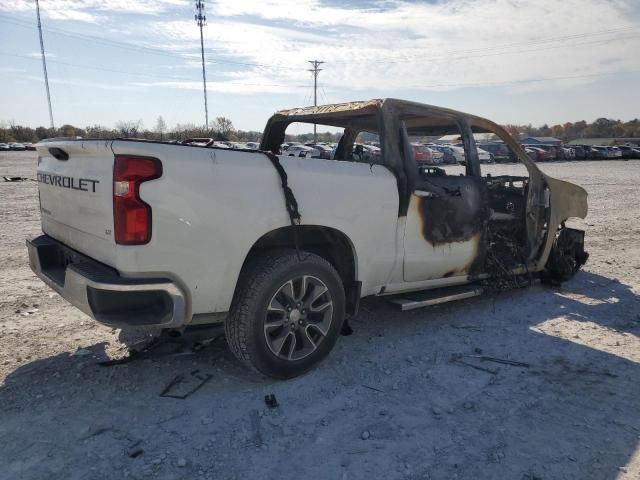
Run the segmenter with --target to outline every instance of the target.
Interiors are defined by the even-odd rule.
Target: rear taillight
[[[113,196],[114,234],[116,243],[124,245],[139,245],[148,243],[151,239],[152,219],[151,207],[140,199],[139,192],[140,183],[159,178],[162,174],[162,164],[158,159],[145,157],[123,156],[115,156],[113,179]]]

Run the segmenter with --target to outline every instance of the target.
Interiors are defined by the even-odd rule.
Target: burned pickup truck
[[[266,375],[287,379],[308,371],[326,357],[339,336],[346,318],[356,314],[361,297],[388,296],[405,309],[473,296],[495,282],[540,276],[558,282],[568,280],[586,260],[584,232],[565,227],[566,220],[587,215],[587,194],[581,187],[544,175],[505,130],[491,121],[455,111],[396,99],[381,99],[280,111],[272,116],[266,125],[259,152],[222,149],[209,142],[170,143],[127,139],[100,140],[58,139],[38,143],[38,174],[43,235],[27,242],[31,267],[54,290],[99,322],[116,327],[159,328],[180,331],[191,326],[223,322],[230,350],[245,364]],[[289,126],[299,124],[328,126],[342,132],[333,160],[277,155]],[[412,143],[421,138],[452,134],[461,136],[467,164],[458,171],[416,164]],[[473,133],[494,132],[522,163],[522,175],[488,175],[481,168]],[[382,154],[364,161],[353,153],[357,137],[365,132],[376,135]]]

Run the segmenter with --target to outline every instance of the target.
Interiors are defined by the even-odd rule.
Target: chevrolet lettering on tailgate
[[[54,186],[76,190],[96,192],[96,185],[100,182],[97,180],[82,178],[75,178],[71,177],[45,173],[37,173],[37,182],[47,184]]]

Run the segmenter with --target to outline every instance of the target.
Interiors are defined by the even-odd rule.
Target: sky
[[[640,117],[640,2],[636,0],[477,0],[421,1],[299,0],[206,0],[204,42],[210,119],[224,115],[242,130],[261,130],[269,116],[277,110],[313,104],[313,81],[308,60],[324,60],[318,79],[317,104],[387,97],[403,98],[480,115],[503,124],[553,124],[605,117],[624,120]],[[119,121],[141,120],[146,128],[153,128],[160,114],[170,127],[180,124],[205,124],[199,30],[194,19],[194,1],[174,0],[40,0],[41,14],[55,124],[112,126]],[[49,123],[34,0],[0,0],[0,124],[11,122],[35,127]]]

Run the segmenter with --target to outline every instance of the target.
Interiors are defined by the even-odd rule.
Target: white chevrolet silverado
[[[280,111],[267,122],[259,151],[219,149],[211,139],[177,143],[136,140],[54,139],[38,143],[38,178],[43,235],[27,241],[31,268],[40,278],[71,303],[101,323],[117,327],[143,327],[182,330],[192,326],[223,322],[229,347],[242,362],[264,374],[284,379],[306,372],[327,356],[340,334],[346,318],[355,314],[362,296],[389,295],[404,309],[476,295],[497,279],[542,276],[553,281],[567,281],[588,258],[583,248],[585,232],[565,227],[566,219],[587,216],[587,194],[581,187],[544,175],[503,128],[485,119],[446,109],[391,98]],[[343,131],[333,160],[278,155],[288,127],[295,123],[327,125]],[[411,142],[425,136],[460,134],[466,152],[463,173],[416,165]],[[492,132],[499,136],[525,167],[523,176],[483,176],[473,133]],[[352,154],[355,140],[363,132],[377,134],[382,154],[365,162]]]

